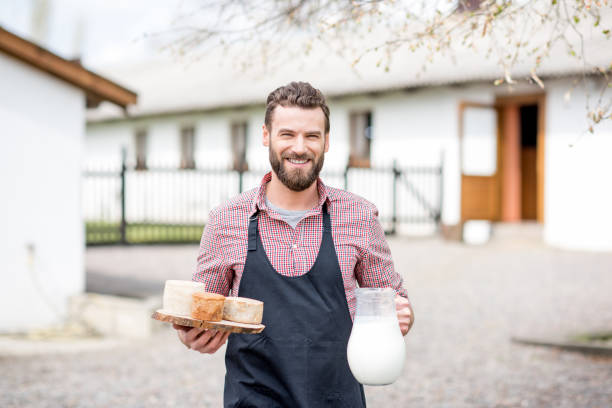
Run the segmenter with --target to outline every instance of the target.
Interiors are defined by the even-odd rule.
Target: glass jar
[[[395,303],[396,292],[390,288],[357,288],[356,293],[357,307],[352,329],[347,348],[347,356],[350,369],[357,381],[365,385],[385,385],[393,383],[402,373],[405,357],[405,344],[399,325]]]

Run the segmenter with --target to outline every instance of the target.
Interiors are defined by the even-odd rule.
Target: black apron
[[[238,295],[264,301],[263,323],[267,326],[261,334],[231,334],[227,345],[224,407],[254,407],[258,408],[279,407],[346,407],[354,408],[365,407],[365,396],[362,387],[351,374],[347,359],[347,345],[352,327],[352,322],[348,309],[341,272],[332,238],[330,217],[325,203],[323,209],[323,234],[318,256],[310,271],[301,276],[291,277],[281,275],[272,266],[264,250],[258,230],[258,212],[250,218],[247,256]]]

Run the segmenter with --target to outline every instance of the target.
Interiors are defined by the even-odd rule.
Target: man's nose
[[[306,150],[305,139],[303,135],[298,135],[300,136],[296,137],[295,142],[292,147],[292,150],[297,154],[302,154],[306,153]]]

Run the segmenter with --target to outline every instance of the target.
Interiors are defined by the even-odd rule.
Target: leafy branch
[[[344,58],[354,67],[373,56],[377,66],[386,71],[390,70],[395,54],[402,52],[422,53],[422,72],[433,63],[439,54],[454,58],[467,52],[480,53],[495,61],[502,73],[493,84],[512,86],[522,81],[545,88],[545,81],[537,74],[560,49],[565,49],[565,56],[575,58],[581,65],[580,75],[584,87],[590,79],[601,86],[595,99],[587,93],[587,115],[591,132],[594,125],[612,117],[610,97],[612,61],[591,63],[586,52],[586,39],[609,40],[612,23],[612,10],[608,0],[399,0],[202,0],[198,8],[191,13],[177,17],[166,48],[179,55],[205,55],[216,49],[232,52],[244,70],[255,64],[272,69],[292,58],[312,55],[314,48],[324,47]]]

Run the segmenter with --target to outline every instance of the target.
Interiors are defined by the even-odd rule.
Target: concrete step
[[[543,225],[536,222],[502,223],[492,223],[488,221],[478,220],[474,220],[465,222],[463,229],[463,242],[467,244],[480,245],[490,243],[495,243],[508,244],[506,243],[535,245],[543,243]]]
[[[153,296],[160,296],[163,291],[165,281],[154,279],[145,279],[130,276],[126,273],[125,275],[115,275],[107,273],[88,270],[86,273],[86,292],[115,296],[140,299],[146,299]]]
[[[493,223],[492,226],[491,239],[497,241],[514,241],[537,242],[543,242],[543,224],[526,220],[525,222],[511,223]]]
[[[151,335],[154,329],[161,324],[151,318],[152,313],[161,306],[162,301],[161,296],[153,296],[146,298],[132,298],[94,293],[84,293],[84,294],[71,297],[69,303],[69,317],[71,321],[77,322],[93,330],[101,335],[109,337],[140,339],[146,339]]]

